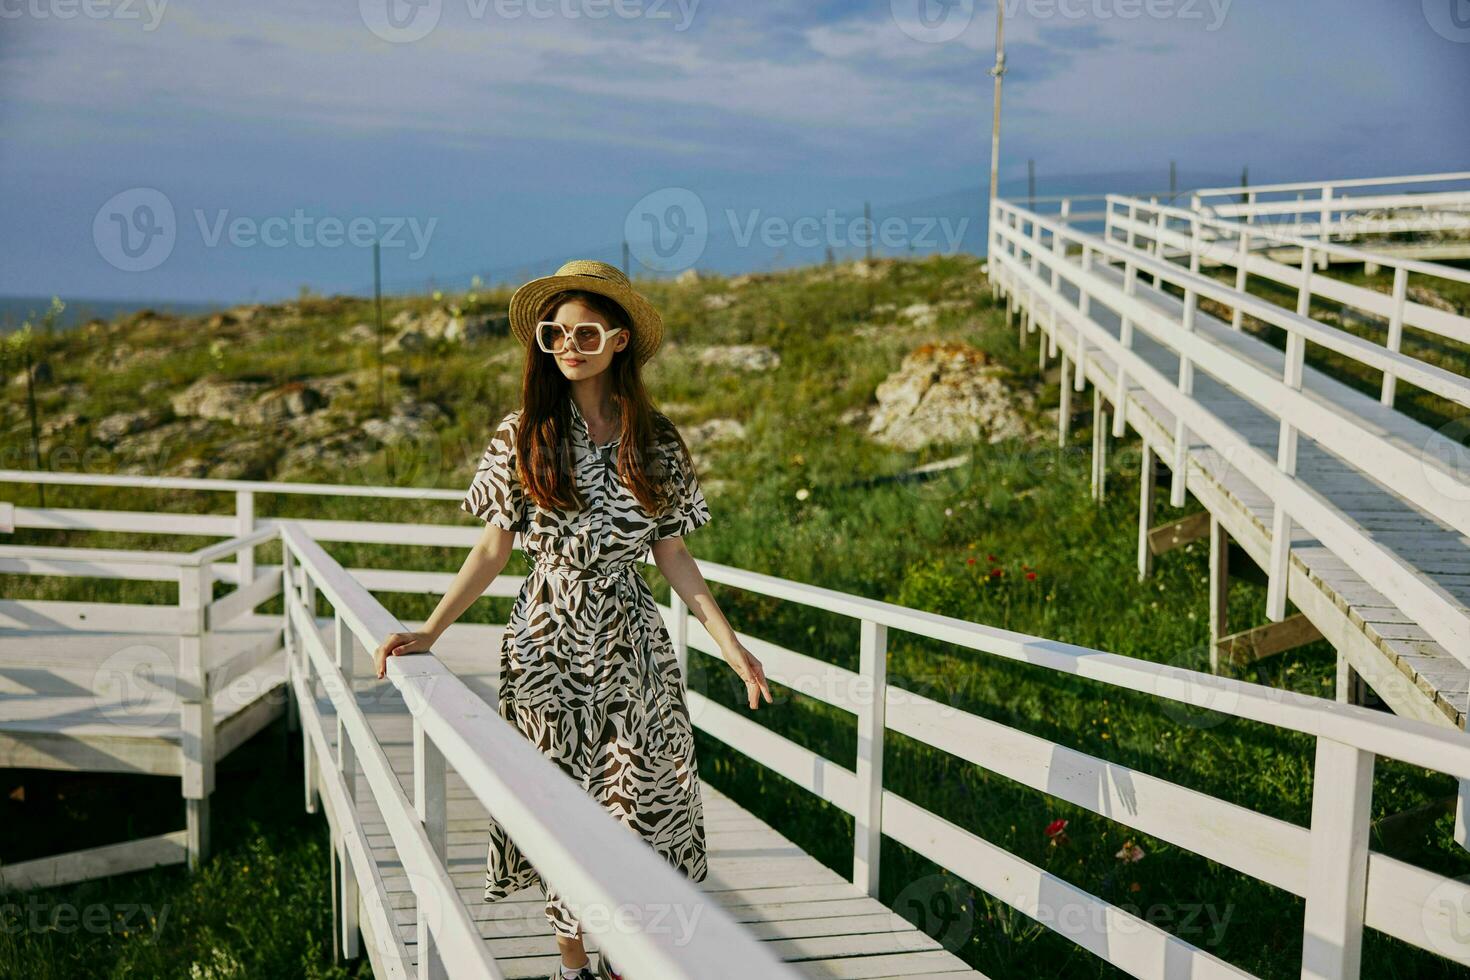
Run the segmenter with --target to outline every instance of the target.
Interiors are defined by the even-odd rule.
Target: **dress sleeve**
[[[672,503],[669,511],[658,519],[651,540],[656,541],[671,536],[681,536],[707,523],[711,515],[691,459],[686,451],[675,443],[666,450],[667,465],[672,485]]]
[[[525,529],[524,492],[517,472],[515,419],[513,414],[502,419],[482,456],[473,479],[461,504],[462,510],[482,519],[488,524],[514,531]]]

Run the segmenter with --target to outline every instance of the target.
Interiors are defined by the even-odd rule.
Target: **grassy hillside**
[[[1181,667],[1207,666],[1206,550],[1198,543],[1160,557],[1154,576],[1139,583],[1134,572],[1138,445],[1114,444],[1105,503],[1089,501],[1085,423],[1065,450],[1048,437],[902,452],[874,443],[853,419],[906,354],[925,342],[968,343],[989,354],[1013,389],[1037,396],[1029,421],[1045,434],[1057,384],[1036,377],[1035,346],[1020,351],[973,260],[964,257],[803,270],[733,283],[721,278],[647,287],[667,318],[666,346],[647,371],[656,402],[685,428],[716,417],[743,422],[745,439],[694,446],[715,519],[688,540],[697,557]],[[152,462],[160,471],[465,487],[491,422],[516,404],[521,352],[510,337],[434,342],[388,355],[380,407],[371,338],[355,325],[372,319],[359,300],[308,298],[229,322],[144,319],[36,339],[51,378],[37,388],[39,423],[53,425],[48,458],[108,470]],[[889,789],[1264,978],[1298,974],[1303,903],[1276,889],[893,735],[885,764]],[[166,896],[177,911],[152,948],[113,933],[78,941],[0,930],[0,969],[35,977],[74,975],[48,965],[64,942],[76,973],[189,976],[185,963],[221,950],[250,976],[268,975],[284,955],[310,975],[335,976],[319,955],[326,946],[324,825],[296,815],[293,774],[262,771],[230,807],[209,872],[196,881],[169,871],[43,896],[45,902],[144,901],[120,896]],[[1312,742],[1263,727],[891,633],[890,680],[954,706],[1299,824],[1310,814]],[[882,897],[990,976],[1091,978],[1122,975],[891,841],[884,841]],[[702,775],[842,873],[850,871],[851,819],[701,734]],[[858,666],[855,623],[716,586],[716,596],[736,628],[850,668]],[[178,418],[172,399],[204,376],[251,381],[268,394],[333,379],[328,407],[275,425]],[[851,717],[775,684],[776,704],[754,718],[850,767],[857,735]],[[452,504],[271,498],[257,501],[262,513],[464,523]],[[1439,800],[1454,792],[1450,780],[1385,761],[1376,768],[1375,818]],[[1321,642],[1260,664],[1245,678],[1331,697],[1333,654]],[[91,585],[3,576],[3,595],[172,601],[172,589],[141,583]],[[226,495],[48,490],[46,505],[223,509]],[[463,557],[452,549],[345,545],[330,549],[343,564],[453,570]],[[1369,933],[1363,973],[1376,977],[1451,977],[1440,961]],[[1423,838],[1374,845],[1449,874],[1470,874],[1470,859],[1452,843],[1448,813]],[[705,345],[765,344],[780,353],[779,367],[743,372],[701,367]],[[0,860],[48,851],[29,798],[5,805],[5,826],[34,829],[0,838]],[[394,300],[385,317],[457,303],[468,316],[504,309],[507,294]],[[20,454],[29,424],[21,385],[10,384],[0,405],[6,452]],[[735,708],[740,702],[730,672],[696,656],[690,685]],[[1263,621],[1264,590],[1238,580],[1231,595],[1232,629]],[[925,483],[887,479],[917,464],[973,450],[973,462]],[[433,421],[379,447],[359,436],[393,416]],[[105,444],[96,435],[101,421],[144,411],[143,428]],[[170,784],[128,797],[142,813],[160,804],[174,822],[177,790]],[[401,619],[426,617],[435,597],[379,594]],[[82,836],[121,835],[89,808],[65,817]],[[508,600],[481,600],[466,619],[504,622]],[[138,544],[138,536],[88,535],[89,545]],[[62,535],[26,532],[17,543],[59,543]],[[257,875],[262,847],[273,856],[268,881]],[[156,536],[148,545],[179,548],[198,543]],[[299,910],[275,922],[259,906]],[[253,911],[220,919],[219,909],[239,904]],[[31,504],[34,490],[6,496]]]

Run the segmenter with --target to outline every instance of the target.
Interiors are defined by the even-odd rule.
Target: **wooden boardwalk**
[[[1470,670],[1378,590],[1370,579],[1297,527],[1292,539],[1290,598],[1397,713],[1464,729],[1470,705]],[[1470,608],[1470,538],[1417,508],[1302,434],[1297,455],[1297,477],[1357,523],[1377,542],[1451,595],[1462,608]],[[1196,438],[1189,445],[1189,489],[1261,568],[1269,562],[1273,501],[1212,448]],[[1352,418],[1413,454],[1436,454],[1451,473],[1457,468],[1448,440],[1434,440],[1434,431],[1308,365],[1301,388],[1308,398]],[[1276,456],[1280,421],[1196,365],[1193,399],[1270,456]],[[1195,330],[1209,342],[1276,377],[1282,376],[1284,352],[1201,310],[1196,313]],[[1129,378],[1125,419],[1166,460],[1173,458],[1175,417],[1160,401]],[[1143,330],[1134,330],[1133,351],[1168,379],[1179,375],[1179,355]],[[1085,356],[1086,377],[1112,402],[1116,391],[1116,367],[1108,356],[1090,345]],[[1182,314],[1182,300],[1156,289],[1140,274],[1136,296],[1176,319]],[[1117,338],[1121,319],[1100,302],[1093,302],[1089,318]],[[1076,364],[1075,334],[1064,328],[1057,337],[1059,349]],[[1093,272],[1122,288],[1123,271],[1095,263]],[[1044,330],[1050,324],[1044,310],[1034,314]],[[1063,293],[1076,302],[1076,290],[1063,284]]]
[[[710,871],[702,891],[804,975],[813,978],[983,978],[940,943],[839,875],[713,787],[702,782]],[[491,904],[482,901],[487,851],[487,811],[452,770],[448,775],[448,868],[460,895],[508,979],[550,977],[559,959],[539,888],[529,888]],[[357,775],[357,811],[384,883],[407,960],[417,968],[416,919],[413,895],[364,775]],[[357,697],[406,792],[412,795],[412,720],[397,690],[386,681],[377,681],[359,657],[354,683]],[[435,653],[476,692],[493,705],[501,627],[458,623],[445,634]],[[322,697],[317,703],[325,721],[334,717],[330,701]],[[335,726],[327,723],[328,740],[335,750]],[[596,937],[587,935],[588,951],[597,949]],[[323,622],[324,639],[331,625]]]

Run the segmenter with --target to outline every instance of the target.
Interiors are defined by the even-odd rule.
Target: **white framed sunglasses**
[[[561,353],[568,341],[576,352],[588,355],[600,354],[604,349],[607,339],[623,328],[618,327],[608,328],[601,323],[589,321],[567,326],[555,321],[542,321],[537,324],[536,337],[539,348],[548,353]]]

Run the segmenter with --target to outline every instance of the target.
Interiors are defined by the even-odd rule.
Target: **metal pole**
[[[992,146],[990,180],[990,200],[995,201],[997,194],[999,159],[1002,80],[1006,70],[1004,48],[1004,3],[997,3],[996,62],[990,73],[995,78],[992,132]]]

